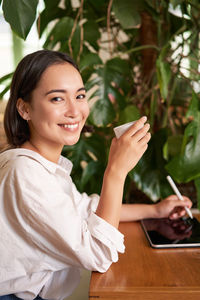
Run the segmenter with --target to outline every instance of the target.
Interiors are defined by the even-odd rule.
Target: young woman
[[[155,205],[122,205],[122,198],[124,183],[127,174],[137,163],[145,151],[150,138],[149,127],[146,117],[142,117],[124,134],[118,139],[114,138],[111,145],[108,163],[105,173],[100,198],[97,194],[89,196],[78,192],[70,176],[72,165],[70,161],[60,155],[64,145],[73,145],[78,141],[89,112],[84,85],[77,66],[68,55],[56,51],[43,50],[27,55],[19,64],[14,74],[4,122],[9,148],[0,154],[0,291],[1,299],[63,299],[72,293],[79,281],[79,269],[84,268],[101,272],[105,272],[113,262],[118,261],[118,252],[124,252],[123,235],[117,230],[119,221],[128,221],[151,217],[165,217],[176,218],[181,216],[185,213],[184,206],[191,207],[191,201],[184,196],[184,201],[180,201],[173,195]]]

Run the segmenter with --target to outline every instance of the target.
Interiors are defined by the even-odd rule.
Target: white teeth
[[[65,129],[66,128],[74,129],[78,127],[78,124],[64,124],[62,125]]]

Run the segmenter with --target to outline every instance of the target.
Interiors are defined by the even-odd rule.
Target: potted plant
[[[83,132],[81,139],[74,147],[64,147],[63,154],[68,156],[74,163],[74,167],[72,175],[80,191],[99,192],[108,155],[109,147],[113,134],[113,127],[136,119],[143,115],[147,115],[150,123],[152,136],[148,149],[138,164],[127,178],[124,196],[124,201],[131,202],[137,189],[150,201],[156,201],[172,192],[166,179],[168,173],[179,183],[181,188],[190,187],[189,195],[200,206],[200,129],[199,83],[200,73],[198,68],[199,62],[199,50],[200,6],[199,1],[179,0],[166,1],[136,0],[114,0],[106,1],[80,0],[76,6],[72,5],[74,1],[44,0],[44,7],[41,12],[37,13],[38,0],[20,1],[14,3],[10,0],[2,0],[1,2],[5,19],[9,22],[13,31],[25,40],[33,23],[36,19],[39,38],[46,36],[44,48],[67,52],[78,62],[86,87],[90,92],[89,100],[91,111],[87,126],[87,132]]]

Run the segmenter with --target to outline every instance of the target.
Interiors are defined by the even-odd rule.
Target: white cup
[[[117,138],[118,138],[127,130],[137,121],[131,121],[133,122],[126,123],[122,125],[118,126],[113,129]]]

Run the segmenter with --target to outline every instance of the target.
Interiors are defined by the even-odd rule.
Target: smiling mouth
[[[58,124],[59,126],[64,128],[67,129],[77,129],[79,125],[78,123],[74,124]]]

